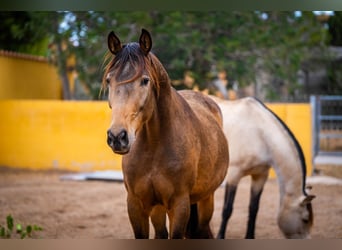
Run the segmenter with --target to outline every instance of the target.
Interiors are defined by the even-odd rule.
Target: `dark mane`
[[[114,56],[112,58],[105,68],[104,81],[110,71],[115,71],[116,75],[113,76],[117,82],[123,83],[132,81],[136,80],[136,78],[140,76],[145,68],[144,67],[145,63],[144,62],[144,55],[139,46],[139,44],[134,42],[135,43],[130,43],[123,45],[123,49]],[[126,75],[122,74],[127,63],[129,63],[131,67],[135,69],[135,75],[130,74]],[[130,72],[131,73],[134,71]]]
[[[306,185],[306,166],[304,154],[300,145],[298,141],[292,132],[284,122],[271,110],[262,102],[256,98],[255,97],[253,98],[257,101],[267,110],[275,117],[284,128],[287,132],[293,141],[298,153],[300,159],[302,170],[303,185],[302,187],[303,193],[306,197],[307,196],[306,189],[305,191]]]
[[[109,73],[114,71],[117,73],[112,76],[120,84],[131,82],[135,80],[142,75],[143,71],[147,71],[152,78],[151,80],[155,86],[157,92],[159,96],[159,92],[160,86],[163,82],[169,84],[169,78],[167,73],[161,63],[155,55],[151,51],[148,55],[144,55],[143,51],[140,48],[139,44],[134,42],[123,45],[122,50],[118,52],[115,56],[110,54],[112,57],[109,62],[105,67],[105,69],[102,86],[104,88],[106,88],[106,78]],[[129,70],[129,72],[123,72],[128,63],[133,70]]]

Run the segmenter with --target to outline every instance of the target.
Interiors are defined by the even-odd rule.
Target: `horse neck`
[[[296,199],[302,195],[303,195],[304,191],[305,173],[303,169],[302,161],[301,156],[301,149],[297,149],[297,143],[292,136],[283,125],[278,122],[276,123],[277,129],[276,131],[280,130],[281,136],[278,138],[273,138],[274,144],[269,147],[272,149],[273,160],[272,165],[276,173],[277,174],[280,192],[280,202],[284,201],[284,197],[288,197],[290,199]]]
[[[172,89],[170,79],[165,69],[158,59],[154,58],[153,63],[156,68],[155,73],[156,80],[155,81],[156,86],[155,87],[154,106],[152,115],[150,119],[148,120],[144,126],[144,134],[146,140],[151,140],[155,141],[160,137],[161,133],[165,134],[165,126],[172,126],[171,118],[174,111],[176,105],[177,107],[177,102],[175,102],[175,95],[176,95]]]
[[[296,199],[304,194],[302,189],[303,183],[302,172],[300,163],[293,159],[285,159],[285,156],[283,160],[279,159],[273,163],[273,167],[277,175],[280,193],[280,203],[282,203],[285,198],[290,199]],[[293,158],[295,157],[290,157]]]

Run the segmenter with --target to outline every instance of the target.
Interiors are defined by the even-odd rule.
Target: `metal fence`
[[[319,164],[338,165],[342,165],[342,96],[311,96],[310,101],[312,110],[313,138],[313,166]]]

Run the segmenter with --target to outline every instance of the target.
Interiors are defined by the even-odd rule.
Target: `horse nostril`
[[[115,136],[114,138],[114,136],[110,130],[108,130],[107,133],[107,143],[110,147],[111,145],[112,144],[113,144]]]
[[[122,146],[127,146],[128,144],[128,135],[126,131],[127,130],[122,130],[117,137],[118,137],[118,139],[120,142]]]
[[[117,153],[122,154],[124,154],[128,152],[129,148],[129,138],[126,130],[123,129],[122,131],[117,134],[112,133],[109,129],[107,132],[107,143],[112,150]]]

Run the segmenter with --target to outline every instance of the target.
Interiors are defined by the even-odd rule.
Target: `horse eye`
[[[302,222],[306,224],[310,223],[309,222],[309,220],[307,219],[302,219]]]
[[[143,78],[141,81],[141,85],[144,86],[148,84],[149,80],[149,78]]]
[[[110,83],[110,78],[107,78],[106,81],[107,85],[111,84]]]

